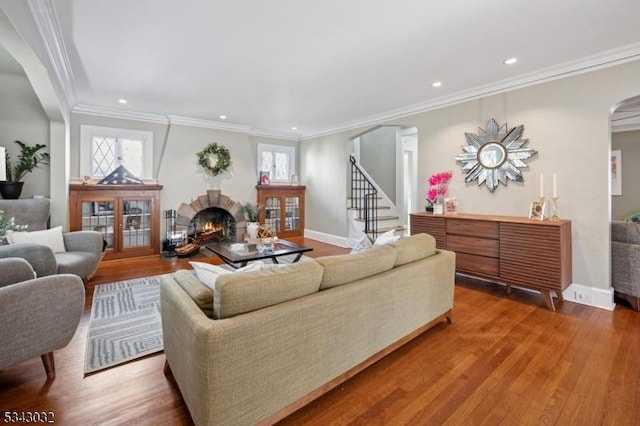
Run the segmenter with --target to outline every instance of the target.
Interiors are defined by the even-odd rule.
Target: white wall
[[[0,146],[5,146],[15,166],[20,152],[20,147],[14,142],[18,140],[29,145],[34,145],[38,143],[48,145],[44,151],[49,152],[49,121],[28,79],[25,74],[0,73]],[[43,195],[47,197],[50,195],[49,178],[49,166],[42,166],[25,176],[21,198],[29,198],[35,195]]]
[[[419,142],[419,193],[424,194],[427,189],[426,179],[434,172],[449,169],[455,171],[449,194],[458,198],[460,212],[526,216],[531,201],[539,194],[539,173],[546,175],[546,194],[551,194],[551,175],[558,173],[559,216],[572,220],[573,266],[574,283],[597,289],[608,289],[610,285],[609,223],[610,217],[609,172],[610,127],[609,118],[611,107],[619,101],[640,94],[640,60],[625,64],[467,102],[410,116],[386,123],[417,127]],[[537,158],[529,162],[530,167],[524,171],[524,183],[510,181],[507,187],[501,186],[492,194],[483,186],[464,183],[461,169],[454,159],[466,143],[464,133],[477,131],[478,127],[484,128],[491,117],[502,123],[507,122],[510,127],[521,124],[525,126],[524,137],[530,140],[530,147],[539,151]],[[321,162],[325,167],[303,167],[303,173],[308,182],[317,182],[327,175],[343,175],[347,157],[346,151],[352,137],[366,129],[354,130],[303,141],[301,146],[302,164],[311,164],[320,155],[331,160]],[[311,185],[308,191],[312,196],[312,205],[308,205],[306,226],[309,230],[346,237],[346,226],[336,217],[329,221],[315,211],[321,208],[335,216],[337,211],[344,211],[346,180],[335,179],[330,186],[319,189]]]

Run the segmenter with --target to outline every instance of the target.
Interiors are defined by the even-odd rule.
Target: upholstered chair
[[[55,274],[74,274],[86,281],[94,274],[103,255],[104,245],[103,235],[95,231],[76,231],[62,234],[61,248],[53,250],[50,245],[41,244],[38,240],[43,237],[29,238],[29,242],[0,246],[0,258],[17,257],[26,259],[36,272],[38,277]],[[50,201],[44,197],[36,199],[0,200],[0,210],[3,210],[6,218],[14,217],[16,225],[27,225],[27,232],[39,231],[49,234],[55,230],[48,230],[48,223],[50,207]]]
[[[61,349],[69,343],[75,333],[83,312],[85,297],[84,285],[79,277],[71,274],[57,274],[34,279],[34,271],[29,263],[23,258],[6,258],[0,260],[0,335],[0,370],[12,365],[40,356],[49,380],[55,377],[54,351]]]
[[[627,300],[635,311],[640,311],[640,225],[634,222],[618,221],[613,221],[611,225],[611,281],[617,297]]]

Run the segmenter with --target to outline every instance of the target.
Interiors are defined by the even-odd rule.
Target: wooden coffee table
[[[213,252],[227,264],[236,269],[240,267],[246,266],[249,261],[267,259],[271,259],[273,263],[278,263],[278,257],[297,254],[293,262],[299,261],[303,253],[314,250],[310,247],[302,246],[286,240],[280,239],[273,243],[273,249],[260,252],[257,249],[256,244],[251,244],[247,243],[244,250],[240,251],[233,251],[230,249],[231,243],[209,243],[204,246]]]

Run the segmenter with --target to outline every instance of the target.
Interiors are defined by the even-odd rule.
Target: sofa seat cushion
[[[190,297],[196,304],[209,318],[213,318],[213,291],[207,287],[196,277],[192,271],[186,270],[178,270],[173,274],[173,278]]]
[[[323,268],[322,282],[319,290],[323,290],[358,280],[389,270],[393,268],[396,260],[396,250],[389,245],[378,245],[359,253],[319,257],[316,260]]]
[[[395,266],[399,266],[419,260],[423,258],[430,257],[436,253],[436,241],[434,237],[428,234],[420,233],[398,240],[390,245],[396,249],[396,256]]]
[[[318,291],[322,279],[323,269],[314,259],[307,259],[296,263],[282,265],[276,268],[264,268],[247,272],[238,271],[234,273],[219,276],[215,283],[213,303],[213,317],[218,320],[231,317],[288,301],[314,293]]]
[[[71,274],[79,276],[80,278],[84,278],[93,273],[95,268],[101,258],[94,253],[86,252],[59,252],[54,254],[57,264],[57,274]]]

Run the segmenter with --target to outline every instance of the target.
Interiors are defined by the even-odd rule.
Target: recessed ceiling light
[[[125,99],[122,98],[117,101],[121,104],[127,104],[128,101]]]
[[[432,83],[432,87],[437,88],[437,87],[441,87],[442,83],[443,82],[437,81]]]
[[[512,58],[506,59],[504,62],[504,64],[509,65],[515,64],[517,62],[517,58],[513,57]]]
[[[223,120],[226,120],[227,118],[227,116],[225,115],[220,115],[219,118]]]
[[[291,126],[291,130],[297,130],[297,127],[293,126],[292,128]]]

